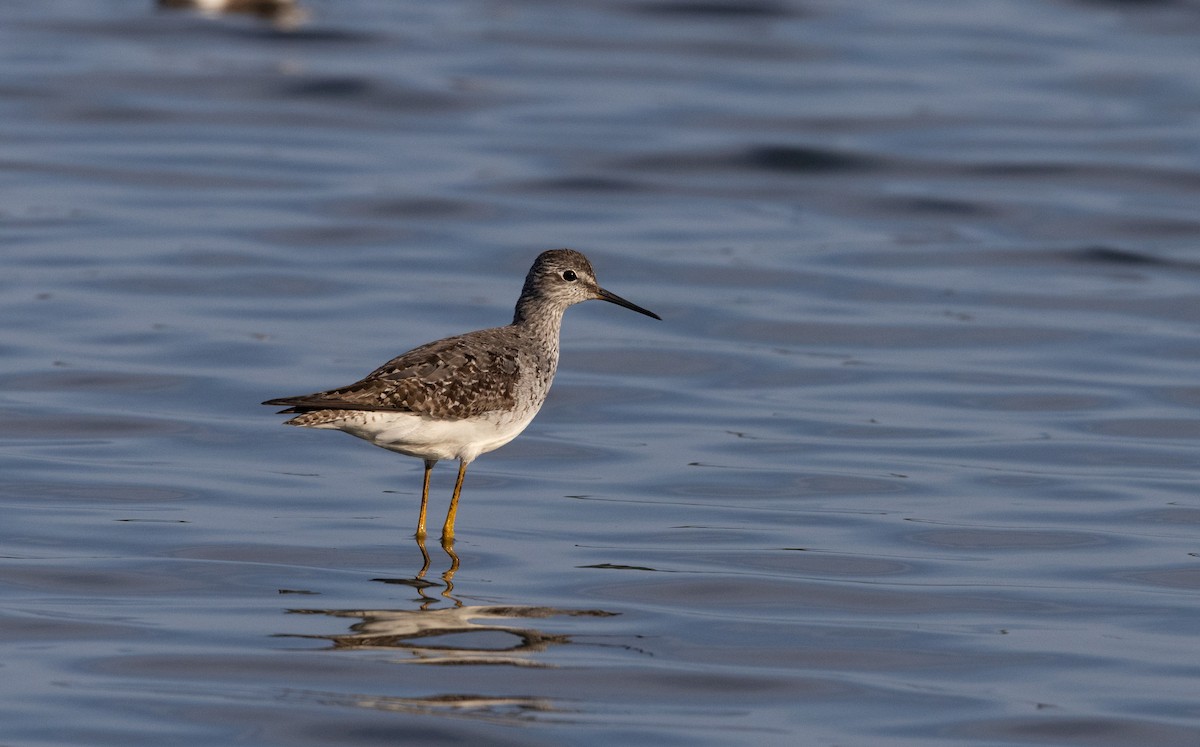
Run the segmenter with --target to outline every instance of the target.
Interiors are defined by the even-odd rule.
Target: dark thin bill
[[[656,319],[661,320],[661,317],[650,311],[624,299],[619,296],[601,288],[597,290],[600,299],[610,302]]]

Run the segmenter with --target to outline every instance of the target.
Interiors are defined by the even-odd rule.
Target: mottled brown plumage
[[[440,419],[463,419],[489,412],[514,409],[516,400],[516,386],[522,367],[538,367],[538,356],[534,346],[511,326],[477,331],[429,343],[396,357],[354,384],[314,394],[270,400],[267,404],[291,406],[282,412],[308,414],[324,410],[359,410],[408,412]],[[298,425],[306,424],[302,418],[295,418]]]
[[[562,315],[568,306],[590,299],[606,300],[658,319],[656,315],[597,286],[589,260],[577,251],[562,249],[542,252],[529,270],[510,325],[477,331],[432,342],[398,356],[354,384],[311,394],[267,400],[264,404],[287,407],[281,412],[297,415],[286,424],[306,427],[342,430],[390,450],[424,459],[426,470],[417,536],[424,536],[429,474],[436,461],[452,457],[460,461],[459,473],[443,532],[444,542],[452,538],[456,508],[466,467],[477,456],[507,443],[528,425],[546,398],[556,372]]]

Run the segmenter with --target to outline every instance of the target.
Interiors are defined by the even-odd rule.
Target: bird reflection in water
[[[388,712],[432,716],[449,716],[461,718],[470,718],[499,724],[521,724],[537,721],[542,714],[562,714],[563,709],[555,705],[550,699],[524,696],[491,697],[474,694],[453,694],[410,698],[390,696],[374,696],[323,692],[313,693],[290,689],[285,698],[319,702],[323,705],[340,705]],[[560,716],[555,720],[562,722]]]
[[[410,586],[420,593],[419,608],[414,610],[380,609],[289,609],[290,614],[316,615],[355,620],[344,634],[282,634],[278,636],[327,640],[335,650],[364,650],[387,651],[406,654],[401,662],[432,664],[506,664],[525,667],[549,666],[534,660],[534,656],[556,647],[572,643],[569,635],[542,631],[532,625],[514,622],[562,617],[611,617],[618,614],[601,610],[571,610],[540,606],[502,605],[467,605],[453,595],[453,578],[460,568],[460,560],[451,542],[442,542],[442,549],[449,558],[449,566],[441,573],[442,584],[426,579],[433,560],[423,541],[417,540],[424,563],[412,578],[375,578],[378,582]],[[434,603],[449,599],[454,606],[434,608]],[[439,586],[444,587],[439,597],[431,596],[429,590]]]
[[[291,634],[284,636],[329,640],[334,650],[384,650],[407,654],[401,662],[431,664],[504,664],[525,667],[549,666],[534,660],[534,656],[555,647],[572,643],[569,635],[544,632],[533,627],[511,624],[512,620],[560,617],[608,617],[616,614],[599,610],[565,610],[547,607],[464,605],[432,610],[359,610],[293,609],[288,612],[295,614],[318,614],[338,618],[356,619],[347,633],[328,635]]]
[[[428,581],[425,577],[431,565],[431,556],[426,548],[424,537],[418,535],[416,542],[423,559],[423,565],[414,578],[408,579],[400,578],[394,579],[378,578],[373,580],[384,583],[409,585],[415,588],[424,600],[420,609],[428,609],[436,600],[426,594],[427,589],[437,586],[435,582]],[[443,539],[440,544],[450,561],[448,568],[442,573],[443,589],[441,596],[452,601],[457,606],[461,607],[463,603],[452,594],[454,588],[453,579],[460,566],[460,560],[453,548],[453,539]]]

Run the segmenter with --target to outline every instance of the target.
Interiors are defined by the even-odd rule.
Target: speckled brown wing
[[[384,364],[360,381],[344,387],[312,394],[269,400],[263,404],[287,406],[283,413],[302,413],[320,410],[358,410],[411,412],[442,419],[461,419],[499,410],[511,410],[514,406],[514,392],[520,378],[518,342],[509,328],[495,328],[444,339],[414,349]]]

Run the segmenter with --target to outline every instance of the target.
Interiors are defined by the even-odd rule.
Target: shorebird
[[[262,404],[287,407],[280,414],[295,414],[286,425],[344,431],[386,449],[424,460],[424,477],[416,538],[424,539],[431,470],[440,459],[458,459],[458,473],[442,533],[443,544],[453,540],[456,513],[467,466],[481,454],[507,444],[527,427],[544,403],[557,369],[562,316],[568,307],[591,299],[608,301],[656,319],[661,317],[600,287],[588,258],[576,250],[558,249],[540,253],[527,274],[511,324],[450,337],[425,344],[392,359],[356,383],[312,394],[271,399]]]
[[[196,10],[207,16],[216,16],[222,13],[237,13],[253,15],[270,21],[283,30],[295,30],[309,19],[309,12],[297,4],[296,0],[158,0],[158,6],[163,8]]]

